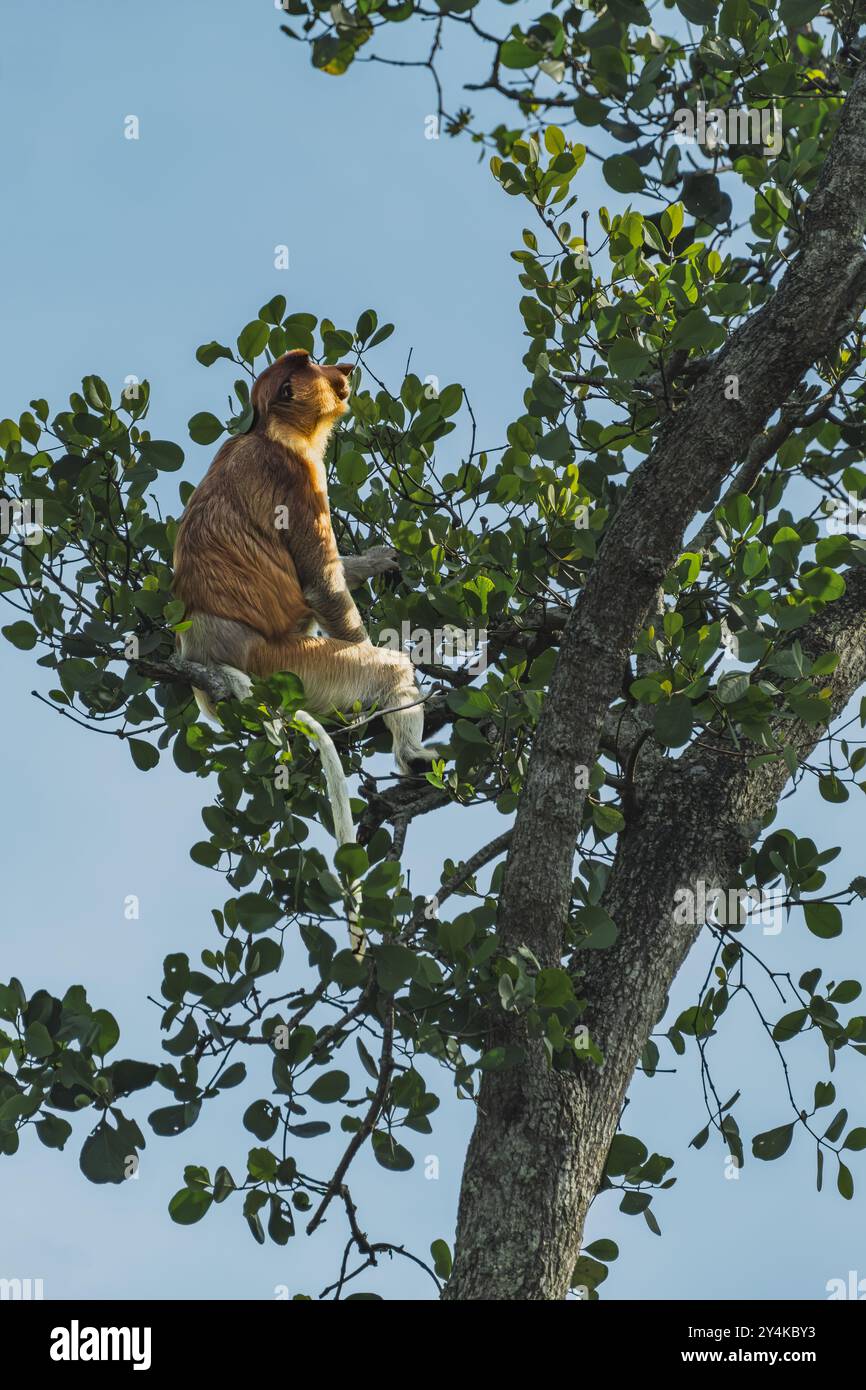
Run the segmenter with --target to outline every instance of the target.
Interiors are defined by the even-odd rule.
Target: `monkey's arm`
[[[397,553],[391,546],[376,546],[359,555],[340,557],[347,586],[351,589],[357,587],[366,580],[375,576],[400,570]]]
[[[346,642],[360,643],[368,640],[364,624],[351,596],[327,513],[319,509],[308,517],[298,516],[299,523],[288,546],[304,599],[321,629],[329,636]]]
[[[359,643],[367,641],[368,637],[363,622],[349,591],[339,555],[330,560],[317,572],[306,577],[299,566],[304,598],[323,632],[329,636],[346,642]]]
[[[355,642],[368,640],[366,630],[349,592],[371,577],[400,570],[397,552],[390,546],[376,546],[357,556],[336,556],[337,566],[343,571],[340,577],[329,559],[325,560],[321,572],[304,591],[304,595],[320,625],[329,636]]]

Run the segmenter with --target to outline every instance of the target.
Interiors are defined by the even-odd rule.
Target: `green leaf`
[[[732,672],[723,676],[718,683],[717,694],[722,704],[733,704],[744,697],[749,687],[749,677],[747,672]]]
[[[224,425],[212,414],[208,412],[200,412],[193,416],[188,423],[189,433],[194,442],[203,445],[208,445],[214,442],[224,431]]]
[[[772,1032],[773,1038],[779,1042],[789,1041],[800,1032],[809,1015],[807,1009],[798,1009],[787,1014],[778,1020]]]
[[[521,69],[535,66],[544,55],[536,49],[531,47],[520,39],[510,38],[503,43],[500,52],[500,61],[503,66],[509,69]]]
[[[18,621],[2,628],[3,635],[17,648],[23,650],[30,650],[35,646],[39,635],[37,631],[30,623],[23,621]]]
[[[277,1194],[272,1194],[270,1198],[270,1212],[267,1229],[269,1237],[279,1246],[284,1246],[295,1233],[294,1221],[290,1209],[284,1199]]]
[[[854,1193],[854,1182],[852,1173],[845,1164],[840,1161],[837,1178],[837,1187],[841,1196],[847,1200],[852,1200]]]
[[[583,1253],[605,1263],[610,1263],[616,1260],[619,1254],[619,1248],[613,1240],[600,1239],[585,1247]]]
[[[367,345],[368,349],[378,346],[392,335],[395,330],[395,324],[388,323],[380,327],[369,341]]]
[[[781,0],[779,11],[780,19],[785,26],[794,29],[800,29],[818,15],[823,6],[823,0]]]
[[[682,204],[674,203],[663,211],[661,217],[661,229],[669,243],[674,242],[682,230],[684,221],[684,210]]]
[[[799,581],[803,590],[811,596],[826,601],[833,601],[844,595],[846,586],[844,578],[834,570],[826,566],[818,566],[808,570],[799,576]]]
[[[574,1000],[574,988],[570,977],[566,971],[558,968],[541,969],[536,979],[535,1003],[542,1008],[556,1008],[565,1005]]]
[[[369,867],[369,860],[366,850],[358,844],[351,843],[340,846],[335,853],[334,862],[339,872],[349,881],[353,881],[362,877]]]
[[[703,25],[709,24],[718,8],[719,0],[676,0],[677,7],[684,17],[694,24]]]
[[[160,471],[175,471],[181,468],[184,461],[184,453],[180,446],[170,441],[158,440],[150,440],[141,444],[139,450],[141,462],[146,466],[155,468]]]
[[[608,803],[602,803],[592,806],[592,819],[594,825],[602,837],[621,832],[625,825],[624,817],[618,809]]]
[[[93,1020],[98,1026],[97,1036],[92,1043],[93,1051],[100,1056],[104,1056],[115,1047],[120,1037],[120,1031],[119,1026],[111,1013],[106,1010],[100,1009],[93,1012]]]
[[[609,1272],[604,1264],[584,1254],[580,1256],[575,1265],[570,1278],[570,1288],[585,1288],[592,1291],[607,1278]]]
[[[830,992],[828,997],[833,1003],[849,1004],[858,998],[862,991],[862,985],[856,980],[843,980]]]
[[[214,1180],[213,1195],[216,1202],[221,1203],[237,1188],[232,1175],[226,1167],[220,1166],[216,1171]]]
[[[271,325],[279,325],[284,317],[287,306],[285,296],[278,294],[259,309],[259,318]]]
[[[242,1083],[246,1078],[246,1069],[245,1064],[240,1061],[229,1066],[219,1077],[216,1082],[218,1089],[222,1090],[232,1088]]]
[[[213,1200],[212,1194],[200,1187],[192,1188],[185,1187],[176,1193],[172,1198],[169,1204],[169,1213],[172,1220],[181,1225],[191,1225],[201,1220],[208,1210]]]
[[[725,332],[721,325],[713,323],[703,309],[697,308],[689,311],[679,318],[671,336],[671,345],[677,349],[698,349],[709,351],[721,345],[725,337]]]
[[[650,1230],[657,1236],[661,1236],[661,1230],[657,1220],[648,1204],[643,1213],[645,1221]]]
[[[331,1103],[341,1100],[349,1090],[350,1079],[346,1072],[335,1070],[326,1073],[315,1080],[308,1091],[310,1098],[321,1103]]]
[[[281,1051],[280,1055],[285,1058],[289,1065],[295,1066],[304,1061],[312,1053],[316,1039],[316,1031],[308,1025],[301,1025],[290,1033],[287,1047]]]
[[[280,1116],[279,1108],[275,1108],[266,1099],[261,1099],[252,1103],[244,1113],[242,1122],[245,1128],[261,1140],[266,1141],[271,1138],[276,1131]]]
[[[36,1122],[35,1126],[37,1134],[41,1142],[47,1147],[62,1150],[72,1131],[72,1127],[70,1123],[62,1118],[51,1114],[46,1114],[43,1118]]]
[[[652,1199],[649,1192],[627,1191],[620,1204],[619,1210],[624,1214],[631,1215],[639,1215],[646,1211]]]
[[[613,155],[604,161],[602,168],[604,178],[611,188],[620,193],[632,193],[642,191],[645,185],[644,177],[639,166],[630,155]]]
[[[158,765],[160,758],[159,750],[151,744],[141,739],[131,738],[127,740],[134,764],[140,771],[149,771]]]
[[[452,1269],[452,1258],[450,1250],[446,1242],[442,1238],[431,1242],[430,1252],[434,1262],[434,1271],[440,1279],[446,1280],[450,1277]]]
[[[245,930],[253,934],[273,928],[280,920],[283,915],[281,907],[262,894],[254,893],[244,893],[235,900],[238,921]]]
[[[547,152],[554,157],[563,152],[566,146],[566,140],[562,130],[558,127],[554,126],[546,126],[544,132],[544,141]]]
[[[47,1029],[43,1023],[36,1021],[25,1029],[24,1039],[28,1055],[39,1058],[46,1058],[52,1055],[55,1050],[55,1044]]]
[[[379,1076],[378,1065],[364,1044],[360,1037],[356,1037],[356,1046],[360,1059],[365,1070],[374,1080],[378,1080]]]
[[[448,417],[457,413],[463,402],[463,388],[458,384],[452,384],[443,388],[438,397],[439,410],[444,417]]]
[[[278,1161],[276,1155],[264,1147],[255,1147],[248,1151],[247,1162],[247,1170],[250,1177],[257,1182],[272,1181],[276,1178]]]
[[[336,458],[336,469],[339,480],[345,487],[359,488],[366,480],[368,475],[368,465],[362,454],[358,450],[343,449]]]
[[[149,1122],[155,1133],[163,1137],[176,1136],[192,1126],[197,1119],[201,1109],[201,1102],[197,1100],[160,1108],[152,1112],[148,1117]]]
[[[256,319],[247,324],[238,337],[237,342],[238,353],[245,360],[251,362],[264,351],[267,345],[270,333],[268,325],[260,319]]]
[[[95,410],[101,412],[109,409],[111,405],[111,396],[107,386],[98,376],[91,375],[84,378],[82,384],[82,392],[89,405]]]
[[[754,1136],[752,1143],[752,1152],[755,1157],[767,1161],[773,1160],[783,1155],[789,1147],[793,1136],[794,1124],[793,1122]]]
[[[480,1071],[500,1071],[521,1064],[525,1058],[525,1053],[523,1047],[508,1045],[499,1045],[489,1049],[482,1055],[477,1065]],[[511,986],[510,976],[502,979],[507,978]]]
[[[822,1190],[823,1182],[824,1158],[824,1153],[822,1148],[819,1143],[816,1150],[816,1187],[819,1194]]]
[[[648,1154],[646,1147],[639,1139],[621,1133],[616,1135],[612,1141],[605,1168],[606,1174],[610,1177],[623,1176],[646,1161]]]
[[[300,1138],[315,1138],[320,1136],[329,1132],[330,1126],[328,1122],[322,1121],[313,1121],[295,1125],[288,1125],[289,1132]]]
[[[617,339],[611,345],[608,353],[607,362],[609,369],[618,377],[629,380],[637,378],[652,366],[652,351],[631,339]]]
[[[152,1084],[156,1077],[158,1070],[157,1065],[126,1059],[114,1061],[107,1071],[116,1098],[146,1088]]]
[[[410,1152],[394,1140],[392,1136],[382,1131],[375,1130],[372,1136],[372,1146],[375,1157],[381,1166],[391,1171],[402,1172],[410,1170],[414,1165],[414,1158]]]
[[[718,177],[708,172],[689,172],[683,177],[682,192],[682,201],[686,210],[694,216],[717,226],[729,220],[732,208],[731,196],[722,192]]]
[[[618,935],[616,925],[605,910],[598,906],[586,906],[579,909],[575,917],[576,926],[589,931],[589,935],[577,942],[579,949],[605,950],[614,943]]]
[[[825,1083],[819,1082],[815,1084],[814,1099],[814,1105],[815,1109],[823,1108],[833,1103],[836,1093],[834,1083]]]
[[[834,804],[845,803],[849,798],[849,790],[834,773],[820,775],[818,783],[819,793],[824,800]]]
[[[196,359],[203,365],[210,367],[217,359],[226,358],[232,361],[233,355],[230,349],[212,340],[210,343],[199,346],[196,352]]]
[[[129,1163],[134,1154],[134,1127],[125,1122],[122,1128],[115,1129],[104,1120],[83,1143],[79,1161],[82,1172],[92,1182],[99,1184],[111,1183],[116,1184],[123,1182],[129,1173]]]
[[[415,970],[415,954],[406,946],[390,942],[375,949],[375,962],[378,981],[382,989],[388,993],[394,993],[407,981],[412,978]]]
[[[692,731],[692,704],[688,697],[682,694],[678,694],[665,701],[656,705],[654,713],[654,729],[656,738],[661,745],[669,747],[681,747],[689,741]]]
[[[843,927],[841,912],[835,904],[819,902],[811,902],[804,905],[804,912],[806,924],[809,930],[818,937],[824,939],[831,939],[841,934]]]

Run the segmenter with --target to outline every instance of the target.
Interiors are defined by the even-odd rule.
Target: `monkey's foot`
[[[447,749],[436,745],[421,747],[415,750],[402,752],[402,756],[396,758],[398,770],[401,776],[423,776],[429,771],[433,762],[441,760],[447,755]]]
[[[377,546],[365,551],[361,557],[368,571],[370,577],[397,571],[400,569],[398,552],[391,546]]]

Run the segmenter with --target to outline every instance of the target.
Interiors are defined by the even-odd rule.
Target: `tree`
[[[170,1214],[189,1225],[237,1193],[254,1237],[283,1243],[342,1207],[349,1242],[333,1295],[392,1246],[369,1237],[348,1185],[352,1160],[366,1143],[386,1170],[413,1164],[399,1129],[428,1133],[438,1099],[428,1086],[432,1058],[479,1104],[463,1179],[454,1262],[445,1240],[433,1242],[431,1273],[447,1299],[562,1299],[571,1288],[593,1298],[617,1247],[606,1240],[580,1254],[584,1215],[599,1190],[623,1188],[621,1208],[658,1228],[652,1198],[672,1183],[672,1162],[618,1127],[635,1068],[654,1074],[662,1046],[682,1056],[692,1042],[706,1081],[707,1127],[740,1163],[745,1155],[731,1099],[717,1095],[706,1054],[732,1004],[754,1007],[782,1064],[787,1094],[750,1149],[765,1162],[812,1137],[821,1185],[827,1155],[842,1198],[854,1195],[847,1154],[866,1146],[829,1078],[817,1080],[811,1102],[794,1092],[786,1055],[809,1032],[832,1074],[848,1053],[866,1053],[857,981],[768,973],[752,941],[763,913],[797,915],[820,940],[843,931],[842,907],[866,896],[866,878],[832,886],[824,868],[839,854],[776,824],[780,797],[814,777],[826,801],[845,802],[865,762],[866,699],[851,705],[866,676],[866,548],[856,500],[864,485],[863,305],[866,300],[866,75],[858,42],[861,8],[783,0],[778,16],[756,0],[677,0],[670,36],[657,35],[640,0],[558,9],[494,35],[475,21],[473,2],[325,7],[287,0],[318,67],[339,76],[392,21],[432,21],[437,128],[492,149],[491,170],[507,195],[525,199],[530,220],[517,259],[527,340],[527,392],[500,450],[480,451],[463,389],[407,377],[390,391],[376,376],[374,350],[393,331],[368,310],[351,331],[270,300],[229,348],[213,341],[197,351],[204,366],[241,368],[231,420],[195,414],[189,434],[204,445],[250,427],[249,379],[283,350],[302,346],[333,362],[352,353],[370,374],[332,448],[332,499],[345,551],[388,540],[404,557],[402,583],[368,596],[366,616],[374,636],[414,633],[419,668],[430,680],[426,724],[449,744],[428,778],[379,789],[364,760],[383,740],[369,711],[346,712],[336,728],[347,765],[359,778],[360,843],[328,855],[305,844],[311,823],[329,823],[314,746],[295,717],[304,693],[290,675],[257,685],[253,701],[222,703],[222,730],[197,723],[190,682],[225,697],[217,675],[176,661],[172,643],[185,618],[170,589],[174,514],[162,521],[151,490],[184,462],[179,445],[150,436],[146,382],[113,401],[105,382],[90,374],[58,415],[42,399],[2,426],[5,556],[0,588],[18,615],[2,632],[57,676],[48,698],[66,718],[116,734],[145,773],[169,748],[179,771],[211,778],[215,795],[192,860],[225,876],[232,895],[213,913],[217,940],[197,968],[180,952],[165,959],[165,1062],[106,1061],[120,1037],[115,1020],[73,985],[61,1000],[13,981],[0,988],[0,1149],[11,1154],[31,1124],[44,1144],[62,1149],[72,1130],[61,1112],[90,1112],[80,1165],[93,1182],[121,1182],[145,1141],[123,1098],[157,1084],[174,1099],[148,1117],[157,1136],[179,1134],[254,1062],[263,1093],[242,1117],[255,1139],[245,1176],[188,1166]],[[412,898],[399,861],[413,823],[445,806],[487,803],[504,816],[505,832],[467,856],[445,859],[435,900]],[[495,96],[520,124],[484,130],[466,107],[448,115],[437,62],[455,25],[490,49],[491,70],[478,89]],[[700,933],[714,938],[713,969],[695,1006],[665,1021],[670,984]],[[334,1173],[313,1177],[298,1152],[328,1128],[322,1106],[342,1105],[346,1150]],[[570,225],[586,155],[598,159],[619,206]],[[283,935],[298,929],[309,952],[310,980],[301,987],[280,977]],[[345,944],[344,916],[357,886],[371,951],[359,964]],[[458,631],[463,660],[444,657],[433,635]],[[266,730],[277,709],[293,730],[278,750]],[[466,446],[444,446],[460,419]]]

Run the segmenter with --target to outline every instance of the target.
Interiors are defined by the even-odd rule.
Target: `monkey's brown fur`
[[[405,653],[372,647],[348,587],[394,566],[393,553],[382,547],[359,557],[340,558],[331,522],[323,455],[332,427],[347,408],[352,364],[318,367],[305,352],[294,351],[277,360],[258,377],[251,392],[255,418],[250,433],[225,442],[189,503],[179,527],[174,556],[174,591],[184,602],[191,627],[181,634],[181,652],[186,659],[223,666],[239,699],[249,693],[249,676],[266,677],[278,671],[292,671],[303,680],[309,708],[321,713],[359,701],[382,708],[404,707],[384,717],[392,733],[397,766],[404,772],[426,767],[433,755],[421,746],[423,718],[411,663]],[[311,635],[317,625],[325,636]]]

